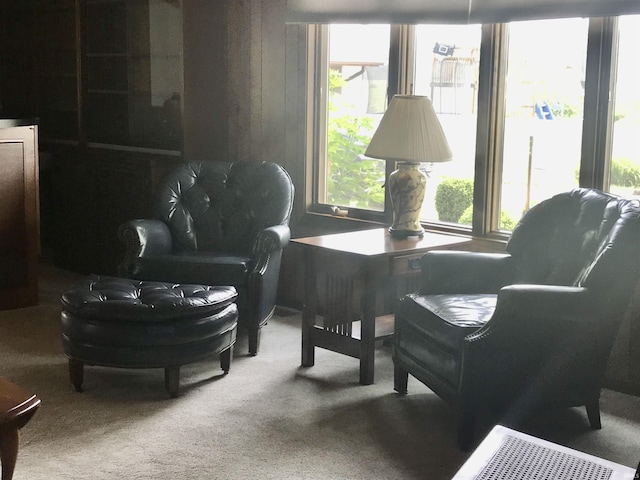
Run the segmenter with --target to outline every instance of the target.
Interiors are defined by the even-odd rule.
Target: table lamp
[[[425,194],[427,176],[419,169],[420,163],[444,162],[452,160],[452,154],[444,132],[429,98],[425,96],[407,95],[394,95],[365,153],[368,157],[397,162],[397,169],[391,173],[387,182],[393,209],[393,224],[388,230],[393,237],[404,238],[411,236],[421,236],[425,233],[420,224],[420,214]]]

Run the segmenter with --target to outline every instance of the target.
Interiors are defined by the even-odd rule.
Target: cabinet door
[[[37,126],[20,126],[0,129],[0,206],[0,281],[0,309],[17,308],[37,304],[38,300],[37,269],[37,261],[39,248],[38,191]]]

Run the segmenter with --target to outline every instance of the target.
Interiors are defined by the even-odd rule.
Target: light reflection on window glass
[[[584,85],[587,43],[588,19],[562,19],[554,20],[509,23],[509,40],[503,158],[501,185],[501,205],[499,228],[510,231],[524,212],[537,203],[558,193],[578,186],[583,116]]]
[[[615,102],[611,159],[610,184],[610,192],[629,197],[640,197],[640,71],[638,59],[638,48],[640,44],[640,16],[619,17],[619,46],[617,62],[617,71],[615,87]]]

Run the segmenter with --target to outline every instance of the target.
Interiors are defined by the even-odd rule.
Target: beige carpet
[[[170,400],[164,389],[162,370],[128,370],[93,367],[85,368],[85,393],[75,393],[69,384],[65,360],[60,345],[56,286],[49,287],[38,307],[0,312],[0,374],[41,396],[43,406],[21,433],[21,446],[14,480],[93,479],[449,479],[468,456],[455,448],[454,416],[447,406],[420,383],[410,379],[408,396],[397,396],[392,389],[392,365],[389,348],[380,344],[376,356],[376,385],[359,386],[357,360],[318,349],[314,368],[300,368],[300,315],[275,317],[263,332],[261,351],[257,357],[246,357],[246,337],[241,334],[229,375],[222,377],[217,360],[183,367],[180,398]],[[521,427],[524,431],[633,467],[640,458],[640,399],[606,390],[603,395],[603,430],[591,431],[582,408],[539,415]]]

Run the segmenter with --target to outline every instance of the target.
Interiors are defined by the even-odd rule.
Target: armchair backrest
[[[517,283],[529,283],[584,286],[589,287],[606,287],[610,290],[625,290],[634,288],[639,266],[640,206],[637,200],[629,200],[593,189],[578,188],[566,193],[559,194],[532,207],[522,218],[514,230],[506,248],[518,265]],[[628,296],[628,291],[619,294]]]
[[[250,254],[257,234],[265,228],[277,225],[288,225],[293,205],[294,188],[290,177],[283,167],[274,163],[260,162],[245,162],[203,161],[183,164],[165,178],[158,190],[154,206],[155,217],[167,223],[171,231],[174,251],[226,251]]]

